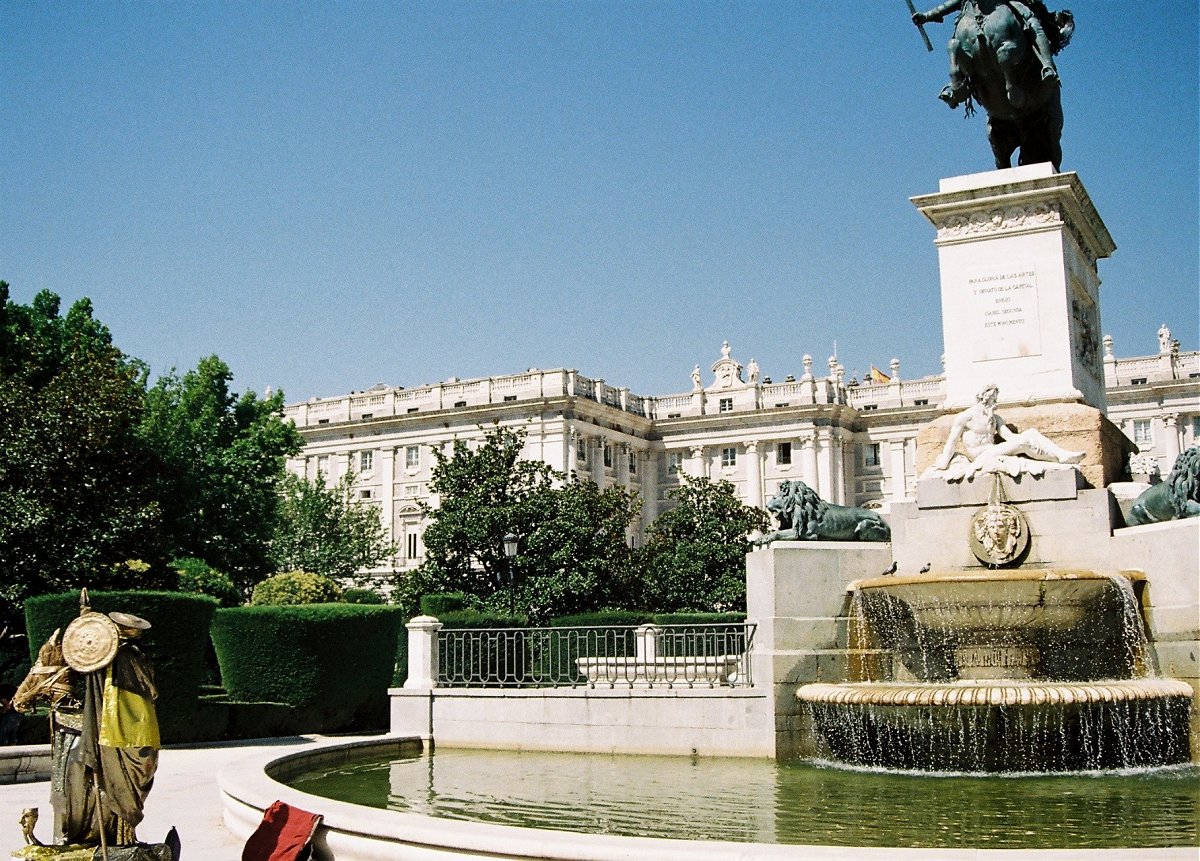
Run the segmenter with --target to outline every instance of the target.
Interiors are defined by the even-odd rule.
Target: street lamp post
[[[509,532],[503,537],[503,551],[508,567],[507,571],[509,595],[510,615],[515,615],[515,590],[514,559],[517,553],[519,540],[516,534]]]

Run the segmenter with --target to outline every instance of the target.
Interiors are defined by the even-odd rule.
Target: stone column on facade
[[[841,434],[832,430],[830,434],[831,491],[827,499],[836,504],[845,504],[847,493],[846,489],[847,479],[845,459],[845,451]]]
[[[901,501],[905,499],[907,494],[907,482],[906,477],[907,471],[905,453],[905,439],[888,441],[890,459],[889,476],[891,484],[891,491],[890,496],[893,501]]]
[[[659,463],[657,455],[652,451],[647,451],[639,466],[639,473],[641,484],[642,497],[641,520],[643,528],[647,527],[658,515],[658,495]]]
[[[798,440],[802,450],[802,464],[801,477],[803,482],[815,490],[818,486],[818,462],[816,444],[816,433],[813,431]]]
[[[564,435],[567,451],[564,459],[567,465],[567,476],[578,473],[578,444],[579,434],[575,429],[569,428]]]
[[[628,460],[632,455],[631,449],[625,443],[615,443],[613,452],[614,476],[617,485],[628,488],[630,475],[629,471]]]
[[[703,446],[693,446],[690,450],[690,461],[688,474],[694,477],[699,478],[707,477],[708,473],[708,466],[705,455],[705,450]]]
[[[1163,453],[1165,461],[1161,469],[1164,475],[1170,471],[1181,451],[1180,438],[1178,423],[1178,413],[1166,413],[1162,416],[1163,430]]]
[[[755,507],[763,508],[763,455],[761,443],[755,439],[745,443],[747,455],[747,465],[746,504]]]
[[[607,478],[604,460],[605,447],[608,441],[601,437],[596,437],[589,440],[590,456],[589,461],[591,477],[599,490],[603,490],[606,485]]]
[[[829,429],[825,428],[817,431],[816,443],[817,461],[816,484],[812,486],[822,498],[830,502],[834,501],[831,491],[833,486],[834,473],[832,459],[832,448]]]
[[[595,400],[600,403],[604,403],[606,383],[603,379],[598,378],[593,381],[593,395]]]
[[[394,446],[389,446],[381,449],[377,452],[378,466],[378,473],[381,485],[380,494],[380,514],[382,523],[384,527],[384,533],[388,540],[397,541],[394,533],[395,525],[395,468],[396,450]]]

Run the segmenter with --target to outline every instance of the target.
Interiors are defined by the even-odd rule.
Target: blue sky
[[[290,401],[366,388],[566,366],[649,395],[687,390],[692,364],[714,362],[725,338],[743,363],[754,357],[768,376],[799,373],[805,352],[822,368],[834,345],[850,373],[899,357],[907,377],[938,372],[941,334],[934,233],[907,198],[937,190],[938,178],[991,169],[982,113],[969,120],[939,102],[951,24],[928,25],[936,52],[927,54],[901,2],[457,2],[428,3],[8,3],[1,6],[0,273],[21,303],[47,288],[70,300],[89,295],[121,347],[161,373],[215,352],[231,365],[238,388],[283,387]],[[1121,356],[1153,352],[1164,320],[1187,351],[1198,347],[1198,108],[1197,3],[1068,0],[1078,22],[1074,40],[1059,57],[1066,120],[1063,169],[1078,172],[1117,243],[1116,255],[1100,264],[1103,327]],[[1161,41],[1168,29],[1185,36],[1179,45]]]

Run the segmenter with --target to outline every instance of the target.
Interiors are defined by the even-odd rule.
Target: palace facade
[[[762,375],[753,360],[744,368],[726,342],[706,377],[696,365],[690,392],[648,398],[569,369],[529,370],[521,374],[444,382],[412,388],[377,385],[369,390],[288,405],[285,411],[306,441],[302,453],[287,465],[295,474],[334,481],[352,469],[360,501],[377,507],[399,550],[394,561],[378,573],[415,567],[423,558],[421,501],[437,506],[428,491],[435,448],[445,451],[454,440],[476,441],[493,423],[527,432],[524,456],[605,487],[616,482],[640,494],[642,529],[671,504],[669,495],[683,473],[731,481],[745,503],[762,507],[783,480],[801,478],[827,501],[886,509],[914,495],[917,477],[916,440],[918,429],[940,415],[945,392],[944,375],[902,380],[899,362],[861,382],[849,379],[835,357],[816,370],[812,358],[804,355],[801,374],[776,381]],[[1139,471],[1155,466],[1165,476],[1181,450],[1200,443],[1200,352],[1182,353],[1162,329],[1158,354],[1117,359],[1110,337],[1103,340],[1107,414],[1140,449]]]

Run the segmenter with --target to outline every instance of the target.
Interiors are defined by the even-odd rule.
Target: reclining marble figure
[[[990,383],[979,392],[976,403],[955,417],[946,443],[938,459],[925,475],[943,478],[948,481],[967,479],[984,472],[1002,472],[1014,477],[1022,473],[1041,475],[1048,469],[1072,467],[1084,458],[1085,452],[1067,450],[1055,444],[1036,429],[1027,429],[1020,432],[1011,431],[996,410],[998,387]],[[959,442],[966,453],[965,457],[956,450]]]

